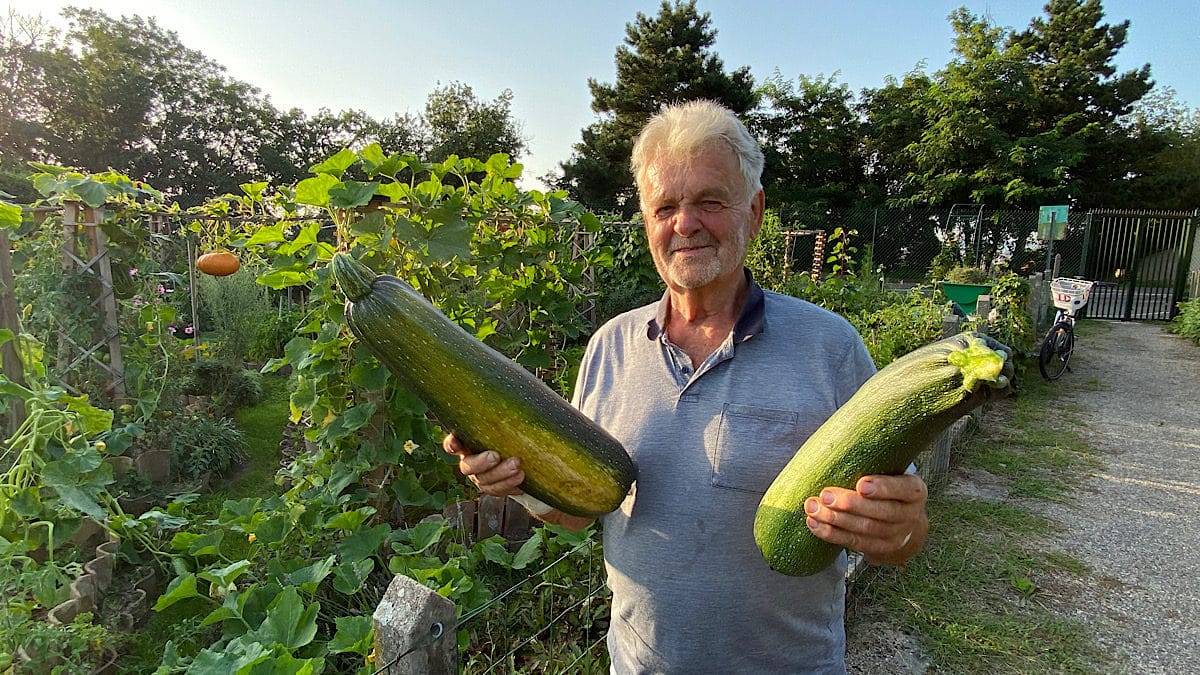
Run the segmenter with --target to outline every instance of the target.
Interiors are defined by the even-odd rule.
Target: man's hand
[[[518,458],[511,458],[502,461],[498,453],[490,451],[475,454],[452,434],[448,434],[443,440],[443,447],[446,452],[459,457],[458,469],[485,494],[495,496],[503,496],[524,494],[519,487],[525,478]]]
[[[443,447],[446,452],[459,457],[458,469],[485,494],[499,497],[525,495],[520,486],[526,478],[518,458],[511,458],[501,461],[499,454],[491,450],[475,454],[452,434],[448,434],[443,440]],[[540,508],[530,510],[535,516],[545,522],[562,526],[571,530],[581,530],[592,523],[594,519],[570,515],[552,508],[533,499],[534,504],[540,504]]]
[[[928,492],[924,481],[913,473],[898,476],[872,475],[859,480],[854,491],[827,486],[819,495],[806,500],[807,525],[816,536],[828,542],[862,552],[871,564],[902,565],[923,548],[928,530],[928,523],[925,509]]]

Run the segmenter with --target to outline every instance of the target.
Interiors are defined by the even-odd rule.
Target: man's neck
[[[701,289],[670,289],[666,330],[671,341],[688,353],[694,367],[698,367],[725,339],[734,327],[749,289],[749,285],[740,271],[738,283],[714,284]]]

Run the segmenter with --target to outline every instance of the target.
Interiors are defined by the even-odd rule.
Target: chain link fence
[[[1025,276],[1047,269],[1049,245],[1038,237],[1038,211],[997,209],[978,205],[959,204],[949,208],[924,209],[910,208],[859,207],[838,209],[782,209],[778,213],[782,230],[822,230],[832,238],[839,230],[854,250],[850,257],[859,262],[869,260],[874,270],[890,282],[906,284],[928,280],[939,273],[956,266],[978,267],[992,275],[1009,270]],[[1066,227],[1067,239],[1053,243],[1053,253],[1060,255],[1064,274],[1072,274],[1081,259],[1088,214],[1071,214]],[[816,237],[793,237],[788,257],[799,273],[807,270],[819,241]]]

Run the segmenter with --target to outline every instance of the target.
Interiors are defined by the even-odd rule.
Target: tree
[[[767,110],[755,115],[753,127],[761,138],[768,166],[764,180],[769,202],[784,210],[790,207],[840,208],[851,206],[861,198],[865,179],[865,171],[860,120],[856,112],[852,94],[847,86],[837,84],[835,78],[812,78],[802,75],[796,84],[777,73],[759,88],[760,97],[768,104]]]
[[[428,97],[422,119],[429,137],[428,159],[439,162],[452,155],[485,159],[496,153],[505,153],[515,160],[524,152],[526,145],[520,125],[511,118],[512,91],[504,90],[495,100],[488,102],[479,100],[470,86],[456,81],[434,90]]]
[[[358,149],[375,142],[392,152],[409,152],[440,161],[450,155],[486,157],[500,151],[516,158],[526,147],[518,125],[511,117],[511,92],[505,91],[493,101],[480,101],[468,85],[453,83],[430,93],[423,117],[398,114],[380,121],[359,110],[332,112],[323,108],[311,116],[297,109],[280,113],[258,89],[227,76],[222,66],[180,43],[176,34],[138,16],[115,19],[97,10],[66,10],[72,25],[64,37],[47,28],[44,22],[12,13],[0,26],[0,190],[17,194],[24,201],[35,199],[21,170],[28,160],[60,163],[93,172],[113,168],[157,186],[187,206],[213,195],[238,192],[240,183],[265,180],[288,184],[309,176],[309,168],[344,148]]]
[[[582,130],[582,141],[575,145],[573,156],[562,164],[563,182],[577,199],[594,210],[617,211],[628,219],[637,209],[629,161],[633,140],[647,120],[667,104],[702,98],[719,101],[738,114],[744,114],[757,104],[752,78],[746,66],[727,74],[721,59],[711,50],[717,33],[710,25],[710,14],[697,11],[695,0],[669,2],[663,0],[658,15],[653,18],[639,12],[634,22],[627,24],[624,45],[618,46],[615,57],[617,76],[615,85],[589,79],[593,109],[601,118]]]
[[[37,151],[46,132],[45,121],[37,101],[45,96],[46,83],[44,74],[50,62],[62,60],[65,56],[53,48],[60,36],[40,17],[29,17],[21,15],[10,9],[5,18],[0,21],[0,190],[13,195],[21,202],[31,202],[38,196],[26,178],[23,162],[38,157]]]
[[[1135,148],[1126,164],[1126,180],[1118,182],[1112,205],[1119,207],[1137,207],[1172,210],[1194,210],[1200,207],[1200,110],[1190,109],[1179,101],[1173,88],[1155,89],[1135,105],[1130,113],[1117,121],[1126,130]]]
[[[858,110],[862,120],[862,138],[865,167],[870,183],[867,189],[868,200],[876,204],[898,202],[903,203],[913,193],[912,177],[917,171],[911,155],[905,149],[918,138],[929,122],[922,108],[915,103],[933,86],[933,80],[919,67],[898,80],[890,75],[882,88],[864,91]]]
[[[1116,121],[1152,88],[1149,65],[1118,74],[1113,62],[1117,53],[1125,46],[1130,21],[1113,25],[1102,23],[1104,16],[1101,0],[1049,0],[1045,8],[1046,18],[1035,18],[1027,30],[1011,35],[1010,46],[1024,51],[1031,64],[1030,80],[1036,94],[1031,106],[1029,123],[1035,130],[1074,140],[1082,149],[1082,159],[1065,170],[1065,180],[1070,186],[1070,200],[1092,206],[1103,206],[1115,183],[1122,179],[1133,144],[1128,134]]]
[[[1148,67],[1116,76],[1111,61],[1123,45],[1128,22],[1115,26],[1100,23],[1103,15],[1098,0],[1053,0],[1046,5],[1047,19],[1035,19],[1028,30],[1014,34],[960,9],[951,14],[957,57],[936,75],[931,86],[915,102],[926,122],[919,140],[904,149],[913,165],[908,204],[946,205],[961,202],[1027,208],[1049,203],[1097,204],[1121,172],[1118,151],[1124,139],[1114,120],[1149,89]]]

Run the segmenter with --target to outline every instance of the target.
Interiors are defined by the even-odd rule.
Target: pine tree
[[[754,107],[757,99],[748,66],[727,74],[721,59],[711,50],[718,32],[711,27],[710,14],[697,11],[695,0],[670,2],[664,0],[657,16],[651,18],[639,12],[635,21],[626,25],[626,42],[616,49],[617,79],[615,85],[589,79],[593,109],[601,118],[582,130],[582,141],[575,145],[573,157],[563,164],[563,182],[576,198],[593,210],[617,212],[628,219],[638,208],[628,159],[634,138],[646,121],[666,104],[703,98],[721,102],[736,113],[743,114]]]
[[[1034,19],[1027,30],[1013,35],[1009,41],[1010,47],[1024,50],[1032,65],[1029,76],[1036,94],[1029,124],[1038,131],[1072,139],[1084,149],[1083,158],[1068,171],[1072,185],[1071,199],[1090,206],[1105,206],[1114,182],[1119,180],[1133,147],[1129,134],[1117,124],[1117,119],[1124,114],[1153,87],[1148,66],[1118,74],[1113,64],[1116,54],[1125,46],[1130,21],[1105,25],[1101,0],[1049,0],[1045,8],[1046,17]]]

